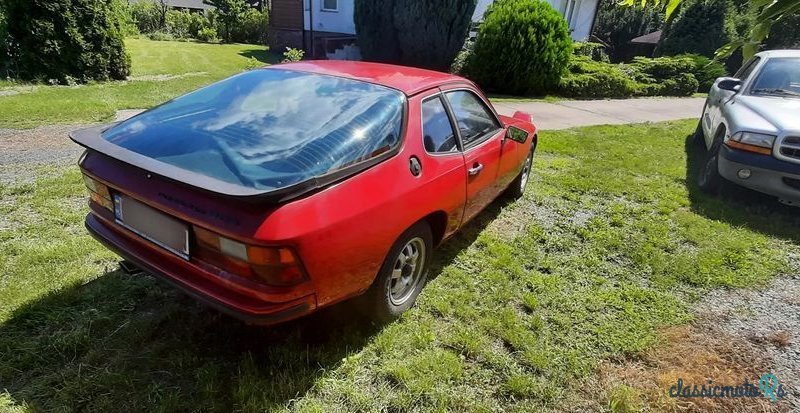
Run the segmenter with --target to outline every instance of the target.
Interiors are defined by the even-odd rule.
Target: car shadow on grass
[[[61,289],[15,310],[0,327],[0,396],[6,390],[15,403],[27,404],[35,410],[138,411],[263,411],[282,407],[303,396],[319,381],[339,368],[347,357],[356,357],[383,327],[372,323],[360,313],[352,300],[319,311],[309,316],[273,327],[249,326],[201,305],[147,275],[129,275],[114,269],[89,282]],[[488,223],[495,219],[508,200],[501,197],[438,249],[431,267],[432,279],[463,250],[473,243]]]
[[[753,191],[726,181],[717,197],[702,192],[697,184],[697,178],[705,161],[707,152],[703,144],[696,142],[690,134],[685,140],[685,148],[687,157],[686,174],[686,185],[689,192],[689,197],[693,211],[708,218],[725,222],[735,226],[743,226],[755,231],[787,240],[800,245],[800,208],[787,206],[778,202],[777,198]]]

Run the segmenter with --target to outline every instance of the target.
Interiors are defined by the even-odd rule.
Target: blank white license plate
[[[146,239],[175,254],[185,259],[189,260],[189,236],[188,225],[172,217],[133,199],[124,195],[114,194],[114,212],[117,223]]]

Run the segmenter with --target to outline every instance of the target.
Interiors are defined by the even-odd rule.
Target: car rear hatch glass
[[[279,191],[299,185],[307,188],[321,185],[324,177],[339,178],[358,171],[396,152],[399,145],[405,104],[405,96],[397,90],[374,84],[340,77],[278,69],[259,69],[237,75],[173,100],[102,131],[98,139],[92,140],[87,134],[76,133],[71,136],[79,143],[147,170],[209,190],[234,195],[252,195]],[[107,143],[112,144],[118,148],[108,148]]]

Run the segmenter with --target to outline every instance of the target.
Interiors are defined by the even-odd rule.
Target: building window
[[[338,11],[338,0],[322,0],[322,10],[325,11]]]

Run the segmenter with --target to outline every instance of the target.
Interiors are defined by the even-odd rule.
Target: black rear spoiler
[[[321,189],[367,169],[399,153],[399,144],[392,150],[378,156],[356,164],[285,187],[267,190],[252,188],[224,181],[195,172],[174,166],[129,150],[108,141],[102,137],[102,132],[118,123],[110,123],[69,132],[69,137],[76,143],[90,150],[141,169],[146,172],[176,183],[186,185],[217,196],[232,198],[238,201],[272,204],[279,204]]]

